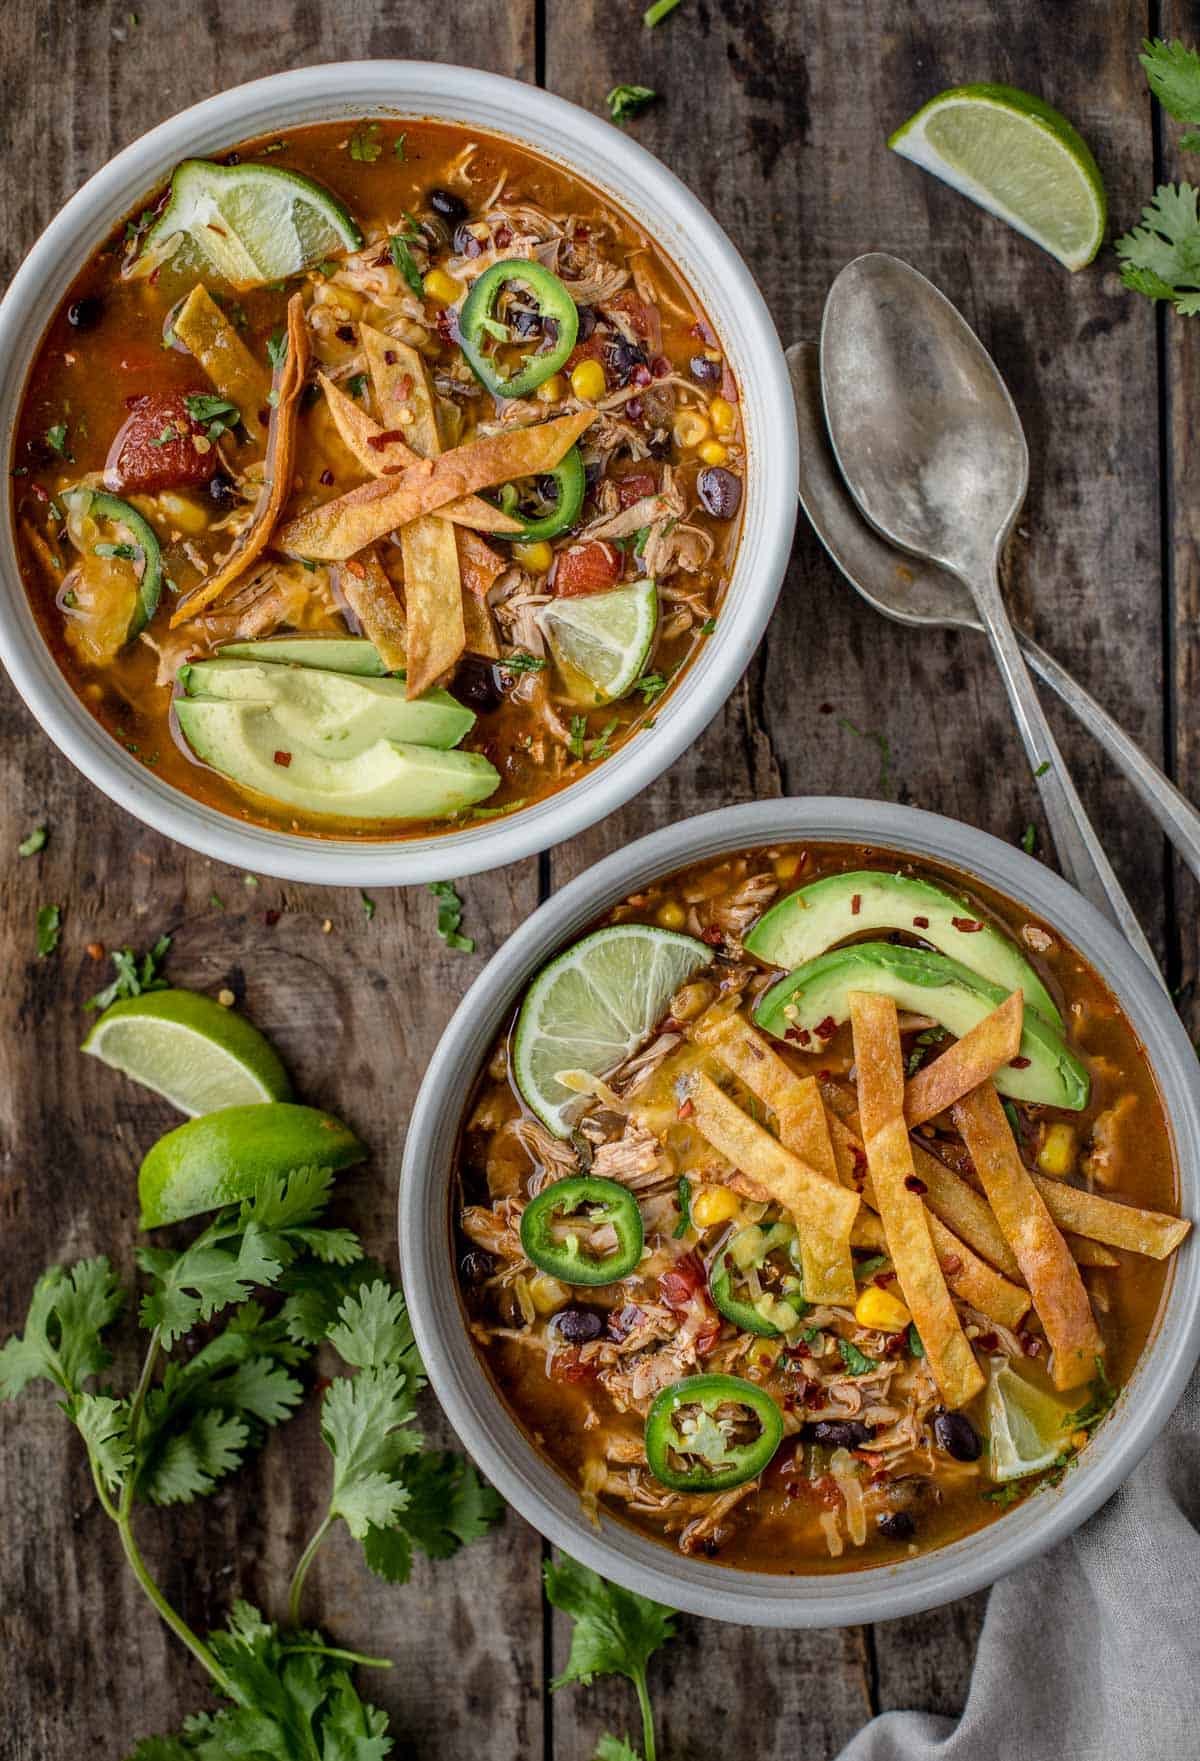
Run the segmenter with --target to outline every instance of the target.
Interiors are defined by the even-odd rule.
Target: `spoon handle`
[[[1033,640],[1022,634],[1020,640],[1024,655],[1043,682],[1047,683],[1106,751],[1196,877],[1200,880],[1200,814],[1169,778],[1147,758],[1131,738],[1078,681]]]
[[[993,557],[990,568],[979,571],[968,581],[985,624],[1012,705],[1019,732],[1036,779],[1064,877],[1114,922],[1163,984],[1156,959],[1087,816],[1049,726],[1001,596]]]

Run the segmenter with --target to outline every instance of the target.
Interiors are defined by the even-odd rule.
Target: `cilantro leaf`
[[[1096,1375],[1089,1387],[1089,1397],[1084,1405],[1067,1416],[1066,1429],[1093,1431],[1107,1415],[1118,1398],[1119,1390],[1108,1378],[1102,1359],[1098,1355],[1095,1360]]]
[[[619,126],[623,126],[631,119],[656,99],[657,94],[652,88],[628,84],[618,84],[609,91],[605,101],[609,109],[611,120]]]
[[[48,835],[47,826],[41,825],[34,828],[26,838],[19,843],[18,852],[21,857],[28,857],[38,853],[46,846]]]
[[[349,139],[349,153],[352,160],[363,163],[374,163],[382,153],[382,144],[379,138],[381,125],[376,120],[359,125]]]
[[[498,1494],[480,1478],[471,1462],[453,1452],[427,1452],[413,1457],[405,1468],[404,1481],[408,1499],[393,1528],[371,1527],[363,1541],[364,1559],[371,1570],[391,1583],[404,1583],[410,1575],[413,1545],[433,1559],[447,1558],[488,1532],[503,1513],[504,1505]]]
[[[839,1337],[837,1341],[837,1348],[848,1373],[855,1376],[865,1374],[877,1367],[877,1361],[864,1354],[852,1341]]]
[[[587,734],[587,724],[586,717],[581,714],[575,714],[571,717],[569,727],[568,748],[574,757],[581,760],[585,757],[585,741]]]
[[[368,376],[364,373],[357,373],[346,380],[346,388],[348,395],[356,399],[361,398],[366,390]]]
[[[48,446],[60,457],[69,462],[74,462],[74,456],[69,449],[68,440],[68,426],[64,421],[52,426],[45,431],[45,439]]]
[[[55,952],[59,946],[62,916],[62,908],[57,904],[46,904],[38,910],[36,922],[36,945],[39,958],[47,957]]]
[[[344,1300],[337,1323],[328,1330],[328,1340],[345,1362],[357,1368],[379,1368],[396,1365],[410,1380],[414,1389],[424,1384],[425,1374],[416,1346],[404,1296],[400,1289],[391,1289],[385,1279],[379,1279]]]
[[[133,1459],[133,1449],[129,1435],[129,1403],[106,1394],[83,1393],[69,1403],[68,1410],[87,1447],[89,1458],[110,1491],[116,1491],[123,1483]]]
[[[390,235],[389,240],[389,247],[392,263],[404,278],[412,292],[420,299],[424,297],[423,284],[421,274],[414,260],[406,238],[401,235]]]
[[[429,890],[439,901],[437,920],[437,933],[451,950],[473,953],[476,947],[475,940],[459,932],[463,913],[463,904],[456,890],[455,884],[450,881],[440,881],[429,884]]]
[[[617,1738],[605,1732],[598,1741],[593,1761],[642,1761],[641,1755],[629,1744],[627,1736]]]
[[[651,1655],[675,1635],[673,1611],[649,1599],[607,1583],[594,1572],[565,1556],[544,1564],[545,1591],[550,1604],[571,1616],[574,1624],[568,1662],[562,1673],[550,1684],[553,1691],[575,1680],[588,1686],[597,1674],[621,1674],[634,1683],[643,1717],[643,1744],[647,1761],[655,1761],[655,1740],[645,1672]]]
[[[1114,242],[1124,284],[1152,300],[1170,300],[1181,315],[1193,315],[1200,311],[1200,220],[1197,213],[1197,189],[1188,183],[1175,184],[1160,184],[1151,203],[1143,211],[1142,224]]]
[[[68,1270],[51,1266],[39,1279],[32,1294],[23,1335],[13,1335],[0,1350],[0,1400],[14,1399],[35,1379],[49,1380],[71,1397],[79,1393],[85,1381],[108,1366],[111,1357],[100,1336],[119,1314],[126,1299],[105,1256],[78,1262]]]
[[[383,1267],[371,1259],[362,1258],[348,1265],[304,1261],[286,1270],[275,1286],[285,1297],[278,1316],[289,1338],[298,1344],[315,1345],[323,1341],[337,1320],[339,1311],[346,1298],[356,1293],[362,1285],[386,1277]]]
[[[138,996],[146,992],[168,988],[168,981],[161,973],[161,967],[171,944],[171,936],[163,933],[149,951],[139,957],[130,946],[114,950],[110,954],[117,975],[113,981],[91,997],[83,1006],[88,1010],[103,1010],[119,999]]]
[[[1154,39],[1143,42],[1143,51],[1138,58],[1145,72],[1152,93],[1171,117],[1190,122],[1200,122],[1200,55],[1177,40]]]
[[[321,1433],[334,1459],[333,1485],[329,1508],[330,1518],[340,1517],[357,1539],[363,1540],[371,1526],[390,1527],[410,1497],[398,1471],[405,1455],[421,1450],[422,1436],[409,1428],[415,1415],[410,1379],[395,1365],[361,1370],[356,1376],[337,1379],[326,1393],[322,1410]]]
[[[643,16],[644,27],[648,29],[656,27],[665,18],[680,4],[680,0],[654,0],[653,4],[646,10]]]

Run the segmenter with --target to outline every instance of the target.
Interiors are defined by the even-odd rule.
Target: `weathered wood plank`
[[[435,904],[424,891],[380,893],[370,922],[356,893],[244,880],[166,843],[111,807],[58,755],[6,685],[0,695],[5,777],[0,825],[0,946],[9,980],[0,1003],[0,1214],[6,1228],[0,1335],[19,1325],[34,1278],[47,1263],[106,1250],[129,1272],[136,1220],[134,1178],[141,1153],[178,1119],[169,1108],[77,1053],[87,1022],[80,1005],[109,975],[85,955],[86,944],[147,946],[162,929],[172,931],[171,979],[213,992],[227,984],[280,1047],[302,1096],[350,1118],[375,1151],[372,1164],[347,1183],[339,1211],[394,1270],[396,1177],[408,1110],[425,1063],[455,1001],[487,956],[537,902],[535,861],[462,886],[478,956],[452,954],[435,937]],[[283,0],[186,8],[149,2],[133,27],[125,7],[0,8],[0,66],[21,71],[23,97],[0,115],[0,209],[5,277],[67,195],[116,149],[161,118],[222,87],[298,63],[383,55],[485,58],[495,70],[532,76],[534,4],[516,0],[474,33],[449,13],[317,9]],[[1,1753],[15,1761],[78,1755],[85,1732],[114,1756],[209,1701],[200,1671],[159,1623],[132,1581],[63,1418],[35,1395],[0,1413],[0,1471],[10,1524],[0,1569],[0,1639],[9,1660]],[[403,1591],[369,1577],[348,1537],[335,1538],[313,1571],[307,1608],[346,1643],[397,1660],[392,1672],[364,1677],[364,1691],[390,1710],[401,1747],[458,1761],[487,1752],[498,1729],[525,1755],[542,1750],[539,1540],[512,1517],[494,1537],[447,1565],[419,1565]],[[294,1557],[314,1525],[328,1481],[328,1459],[311,1413],[271,1439],[261,1461],[195,1509],[146,1513],[138,1523],[148,1564],[199,1630],[222,1620],[235,1594],[280,1613]],[[39,962],[33,949],[36,908],[51,900],[66,906],[61,953]],[[45,854],[20,862],[14,846],[36,822],[51,827]],[[428,1432],[449,1442],[450,1432],[428,1396]]]

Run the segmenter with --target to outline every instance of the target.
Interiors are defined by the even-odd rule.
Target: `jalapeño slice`
[[[458,324],[461,348],[476,376],[495,396],[505,398],[525,397],[557,372],[574,349],[578,330],[578,311],[567,287],[556,275],[536,262],[519,259],[503,259],[484,272],[475,282],[462,307]],[[531,296],[545,337],[549,340],[548,325],[554,325],[551,345],[535,353],[525,353],[519,371],[506,377],[497,359],[496,348],[518,340],[510,326],[495,315],[504,289],[518,284]]]
[[[142,514],[127,502],[107,492],[82,488],[64,493],[75,543],[81,543],[74,535],[89,520],[96,525],[98,536],[90,545],[91,553],[102,559],[127,562],[131,567],[136,591],[125,640],[132,641],[152,618],[158,606],[163,578],[161,548],[155,531]]]
[[[795,1328],[811,1308],[804,1299],[796,1232],[789,1223],[752,1224],[727,1239],[712,1260],[709,1277],[710,1294],[719,1312],[744,1331],[765,1337],[779,1337]]]
[[[553,471],[546,473],[535,480],[536,496],[546,511],[535,517],[528,517],[524,511],[525,500],[515,483],[504,484],[495,498],[502,510],[521,523],[521,533],[499,535],[519,543],[532,542],[555,537],[573,525],[578,518],[586,490],[586,473],[579,447],[574,445]]]
[[[634,1271],[641,1257],[644,1237],[642,1218],[636,1199],[628,1189],[613,1180],[589,1175],[569,1178],[550,1184],[527,1205],[521,1217],[520,1234],[525,1255],[538,1269],[568,1284],[597,1286],[614,1282]],[[611,1228],[616,1238],[615,1249],[594,1253],[583,1238],[586,1232],[604,1227]]]
[[[649,1468],[657,1480],[671,1490],[702,1493],[726,1491],[760,1475],[769,1464],[783,1437],[783,1418],[778,1406],[765,1390],[742,1378],[717,1373],[686,1378],[662,1390],[651,1405],[646,1421],[644,1441]]]

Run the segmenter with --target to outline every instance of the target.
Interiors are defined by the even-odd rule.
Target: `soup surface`
[[[957,874],[866,847],[815,846],[753,850],[684,870],[628,899],[535,979],[480,1079],[462,1128],[455,1213],[462,1299],[474,1344],[501,1394],[536,1446],[578,1485],[586,1509],[612,1512],[660,1540],[740,1567],[796,1573],[891,1563],[974,1531],[1070,1469],[1133,1371],[1162,1302],[1171,1254],[1189,1228],[1178,1217],[1172,1144],[1156,1084],[1138,1040],[1106,986],[1055,928]]]
[[[191,162],[89,261],[50,322],[27,383],[12,459],[13,512],[24,578],[39,625],[71,686],[115,740],[186,793],[254,823],[374,839],[455,826],[472,816],[510,812],[584,776],[628,737],[650,738],[659,701],[712,630],[733,560],[745,464],[737,389],[709,321],[653,241],[591,189],[514,144],[445,124],[376,122],[307,127],[244,145],[218,162]]]

